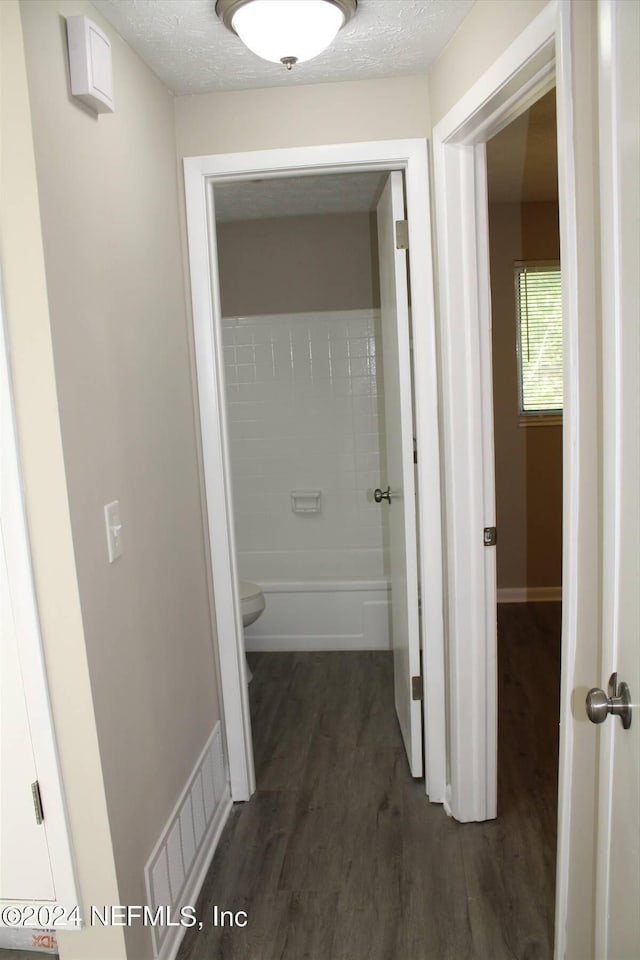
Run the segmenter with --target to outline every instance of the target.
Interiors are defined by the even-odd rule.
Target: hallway
[[[234,807],[197,905],[204,930],[186,932],[177,960],[504,960],[548,960],[552,957],[555,871],[560,604],[505,604],[498,608],[499,654],[499,818],[482,824],[458,824],[425,799],[423,783],[411,779],[393,708],[392,655],[385,652],[266,654],[249,656],[254,675],[250,690],[258,790],[250,802]],[[212,925],[212,907],[247,912],[246,928]]]

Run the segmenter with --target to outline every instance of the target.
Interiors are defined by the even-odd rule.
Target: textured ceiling
[[[356,80],[424,73],[446,44],[473,5],[474,0],[359,0],[356,14],[338,35],[331,47],[316,59],[297,65],[290,73],[279,65],[263,61],[247,50],[237,37],[223,26],[215,14],[215,0],[93,0],[93,4],[172,92],[178,95],[287,85]]]
[[[538,101],[528,110],[487,143],[487,173],[489,198],[491,202],[513,202],[558,201],[556,116],[555,89]]]
[[[369,211],[375,209],[387,173],[355,173],[351,174],[336,174],[290,178],[277,178],[260,180],[223,183],[215,187],[215,201],[216,217],[217,221],[235,221],[301,215],[331,214]]]
[[[288,72],[280,66],[260,60],[220,23],[215,13],[215,0],[93,0],[94,5],[175,95],[300,84],[356,80],[426,73],[473,5],[474,0],[358,0],[358,12],[323,55]],[[379,174],[345,174],[331,176],[223,184],[215,189],[217,219],[228,220],[372,210],[381,187]],[[489,195],[491,202],[557,200],[557,153],[555,123],[555,92],[550,93],[487,144]]]

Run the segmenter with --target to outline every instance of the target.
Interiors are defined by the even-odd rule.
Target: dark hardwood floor
[[[392,659],[389,653],[267,654],[249,656],[255,676],[250,688],[258,790],[249,803],[235,805],[202,891],[198,909],[206,923],[202,932],[187,930],[177,960],[548,960],[552,957],[555,872],[560,604],[513,604],[499,607],[499,819],[482,824],[458,824],[426,800],[423,784],[410,778],[393,706]],[[221,910],[247,912],[247,927],[215,927],[210,921],[214,904]]]

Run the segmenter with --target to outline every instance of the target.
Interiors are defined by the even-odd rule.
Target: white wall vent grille
[[[218,721],[164,829],[145,868],[145,877],[148,905],[155,911],[158,907],[169,908],[173,919],[178,919],[181,907],[195,904],[203,881],[214,854],[218,840],[231,808],[231,798],[223,751],[221,725]],[[185,927],[153,926],[152,930],[154,957],[158,960],[173,960]]]

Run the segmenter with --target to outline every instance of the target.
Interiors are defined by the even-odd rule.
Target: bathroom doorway
[[[405,219],[402,174],[376,172],[219,185],[215,190],[226,409],[233,494],[237,566],[239,582],[255,581],[266,595],[266,611],[244,631],[248,651],[343,651],[393,649],[396,666],[396,707],[413,777],[423,776],[420,701],[407,695],[404,676],[420,676],[416,524],[406,249],[396,243],[394,223]]]
[[[418,461],[418,480],[421,492],[417,526],[430,532],[429,538],[420,536],[423,617],[416,656],[434,664],[432,669],[412,675],[410,658],[403,658],[407,675],[400,682],[396,668],[396,694],[401,683],[410,714],[412,735],[425,729],[426,789],[432,801],[444,799],[444,724],[441,583],[440,491],[436,385],[435,336],[431,271],[423,268],[431,262],[425,142],[417,140],[265,152],[257,155],[197,158],[185,163],[196,346],[209,529],[216,596],[216,615],[220,645],[221,678],[227,726],[231,788],[234,799],[247,799],[254,787],[242,630],[236,580],[236,548],[231,507],[233,498],[227,425],[223,415],[224,351],[215,227],[215,186],[230,180],[277,180],[288,174],[308,177],[318,174],[397,171],[404,176],[407,191],[406,226],[410,243],[407,258],[411,264],[411,296],[416,364],[420,369],[415,379],[415,432],[418,450],[425,453]],[[435,690],[425,698],[424,718],[420,718],[419,684]],[[301,503],[315,489],[302,488]],[[412,450],[409,452],[410,473],[413,478]],[[417,609],[417,588],[411,599]],[[213,505],[223,501],[223,511]],[[396,252],[395,235],[390,249]],[[214,369],[209,358],[215,357]]]

